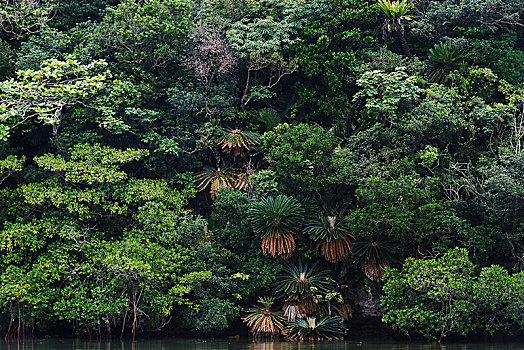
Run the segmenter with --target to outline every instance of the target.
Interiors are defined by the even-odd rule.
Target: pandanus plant
[[[304,231],[312,240],[316,242],[316,250],[318,254],[328,261],[332,263],[343,260],[349,257],[351,253],[351,236],[349,228],[349,220],[342,210],[339,212],[333,211],[329,214],[321,213],[317,219],[310,221]]]
[[[280,195],[276,197],[267,197],[254,204],[248,215],[254,230],[262,236],[262,250],[265,255],[270,255],[275,256],[279,255],[286,259],[289,258],[295,249],[295,240],[294,235],[301,224],[304,212],[302,207],[296,199],[284,195]]]
[[[222,131],[223,134],[218,141],[218,145],[224,153],[228,154],[232,154],[236,157],[237,156],[244,156],[246,151],[250,150],[256,145],[260,143],[260,135],[256,133],[252,132],[245,131],[238,129],[227,129]]]
[[[449,43],[437,43],[429,51],[428,57],[429,59],[429,64],[428,75],[430,80],[434,82],[441,83],[447,80],[449,73],[459,68],[465,56],[462,50],[455,47]]]
[[[258,121],[262,122],[265,126],[267,131],[269,131],[273,130],[275,126],[277,126],[280,122],[280,118],[278,114],[278,113],[271,109],[266,108],[259,111],[257,115],[255,115],[255,117]]]
[[[204,170],[196,174],[195,181],[198,191],[201,191],[209,187],[212,199],[216,197],[219,189],[226,188],[235,189],[245,191],[252,189],[252,176],[255,172],[252,170],[247,170],[236,168],[218,168],[218,169],[207,167]]]
[[[285,318],[282,311],[277,311],[272,308],[274,301],[274,297],[262,297],[258,299],[258,305],[246,310],[247,316],[242,319],[251,329],[250,331],[256,338],[261,337],[272,337],[279,334],[284,327]]]
[[[277,275],[275,283],[275,290],[278,295],[282,295],[286,299],[285,310],[285,314],[290,322],[298,317],[302,317],[306,314],[312,314],[318,311],[318,301],[315,296],[317,294],[326,294],[335,286],[330,277],[329,271],[315,271],[318,262],[311,264],[305,263],[300,259],[297,264],[286,264],[281,274]]]
[[[378,4],[382,11],[386,17],[383,28],[384,34],[385,36],[392,35],[396,37],[400,42],[402,50],[405,56],[412,57],[411,51],[404,36],[404,22],[412,19],[407,13],[413,8],[413,1],[401,0],[378,0]]]
[[[251,169],[243,169],[238,172],[236,181],[235,186],[236,189],[244,191],[251,190],[253,187],[253,182],[252,178],[255,173],[255,171]]]
[[[384,274],[385,267],[389,267],[396,259],[396,252],[398,246],[394,240],[386,236],[375,234],[361,239],[354,242],[353,247],[353,257],[356,264],[360,266],[366,277],[373,281],[379,281]]]
[[[198,190],[201,191],[209,187],[210,187],[210,192],[212,197],[215,198],[218,190],[222,188],[234,188],[237,186],[238,178],[238,173],[235,169],[229,168],[220,168],[216,169],[207,167],[201,172],[195,176],[195,182]]]
[[[326,316],[319,319],[312,317],[308,317],[305,319],[298,319],[295,321],[290,323],[284,328],[283,333],[287,338],[294,341],[313,340],[338,340],[343,338],[347,330],[343,323],[343,321],[340,317],[332,316]]]

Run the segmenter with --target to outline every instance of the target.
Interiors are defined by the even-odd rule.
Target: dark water
[[[33,340],[22,342],[13,341],[7,342],[0,342],[0,350],[104,350],[234,350],[519,350],[524,350],[524,343],[519,342],[503,343],[469,343],[435,344],[416,342],[382,342],[378,340],[370,341],[342,341],[304,342],[300,343],[283,341],[265,342],[257,342],[250,340],[212,340],[180,339],[142,340],[135,343],[114,341],[110,342],[91,342],[84,340]]]

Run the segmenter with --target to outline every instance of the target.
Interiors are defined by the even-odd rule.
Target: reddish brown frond
[[[329,240],[323,239],[317,242],[316,247],[317,254],[321,256],[326,260],[332,263],[345,260],[347,258],[351,255],[351,242],[349,236],[342,237]]]
[[[275,234],[273,235],[267,235],[262,238],[262,250],[265,255],[271,255],[274,257],[278,255],[285,259],[290,258],[292,254],[295,249],[295,238],[291,235],[283,235]]]

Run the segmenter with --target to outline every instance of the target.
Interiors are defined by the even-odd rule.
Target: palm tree
[[[253,132],[243,131],[239,129],[225,129],[221,131],[223,134],[220,138],[218,142],[218,147],[219,145],[224,153],[228,154],[232,153],[235,157],[238,156],[244,156],[246,150],[248,151],[252,149],[256,145],[260,143],[260,135]]]
[[[269,254],[273,256],[279,255],[286,259],[289,258],[295,249],[295,240],[293,235],[301,224],[304,212],[302,207],[296,199],[284,195],[280,195],[276,197],[270,197],[264,198],[257,202],[249,212],[249,217],[252,223],[253,229],[258,233],[262,235],[262,250],[265,255]]]
[[[396,261],[397,248],[398,246],[394,240],[386,236],[377,234],[358,240],[353,243],[353,255],[355,263],[361,267],[366,277],[373,281],[379,281],[382,277],[384,273],[384,268],[389,266]]]
[[[235,188],[239,190],[244,191],[252,190],[253,186],[253,182],[252,178],[255,173],[255,171],[251,169],[239,169],[239,170],[236,177]]]
[[[235,188],[237,181],[238,174],[236,170],[231,168],[220,168],[216,169],[207,167],[201,172],[195,176],[195,181],[197,186],[197,190],[201,191],[210,186],[211,197],[215,198],[218,190],[222,188]]]
[[[295,321],[290,323],[284,328],[283,333],[288,339],[296,341],[311,340],[338,340],[343,338],[347,330],[343,323],[343,321],[340,317],[326,316],[318,320],[314,317],[309,317],[306,319],[298,319]]]
[[[412,57],[411,51],[404,36],[404,21],[411,20],[411,16],[406,14],[413,8],[413,1],[401,0],[378,0],[378,5],[382,10],[386,17],[383,28],[385,36],[392,35],[396,37],[399,41],[404,55],[408,57]]]
[[[255,114],[255,118],[259,121],[262,122],[265,126],[267,131],[269,131],[273,130],[275,126],[277,126],[280,122],[280,118],[278,114],[278,113],[271,109],[266,108],[261,110],[260,110],[256,116]]]
[[[330,277],[329,271],[314,271],[319,261],[312,264],[305,263],[300,259],[297,264],[286,264],[281,274],[277,275],[275,283],[275,292],[284,297],[286,301],[285,306],[285,315],[288,316],[288,320],[292,320],[298,315],[299,317],[304,314],[312,314],[318,311],[318,301],[315,294],[326,294],[335,286]]]
[[[274,301],[274,297],[262,297],[258,299],[259,306],[255,306],[246,310],[248,315],[242,319],[251,328],[250,332],[256,337],[272,337],[279,334],[284,326],[285,318],[281,311],[277,311],[272,308]]]
[[[428,73],[430,81],[441,83],[447,79],[450,72],[460,67],[461,63],[465,56],[462,50],[455,48],[451,43],[442,43],[436,44],[429,51],[428,57],[429,59],[429,66]]]
[[[337,212],[333,210],[329,216],[325,213],[320,213],[317,219],[310,221],[304,231],[308,234],[311,239],[316,242],[316,250],[318,254],[328,261],[332,263],[343,260],[350,256],[351,252],[351,243],[350,238],[353,238],[350,234],[348,217],[344,215],[343,211]]]

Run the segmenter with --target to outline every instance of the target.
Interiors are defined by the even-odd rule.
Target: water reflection
[[[492,344],[471,343],[465,344],[449,344],[407,343],[398,343],[374,341],[340,341],[318,342],[304,342],[300,343],[294,342],[278,341],[226,340],[172,339],[142,340],[135,343],[114,341],[110,342],[93,342],[75,339],[67,339],[65,340],[35,340],[0,342],[0,350],[131,350],[524,350],[524,344],[518,343]]]

